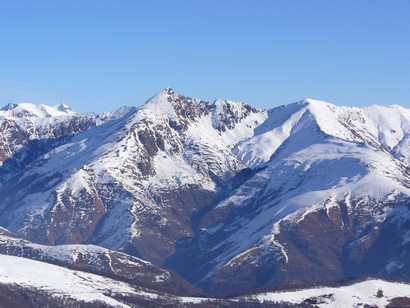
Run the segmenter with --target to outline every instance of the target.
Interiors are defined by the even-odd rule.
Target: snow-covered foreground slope
[[[389,282],[377,279],[373,279],[346,286],[332,287],[320,287],[294,291],[272,292],[261,294],[249,297],[257,300],[261,302],[267,301],[279,303],[282,302],[294,304],[302,304],[311,305],[315,307],[358,307],[366,305],[373,307],[386,307],[391,304],[393,308],[410,304],[410,285],[405,283]],[[391,301],[398,298],[407,298],[407,301],[402,300],[401,304],[397,301]]]
[[[5,229],[0,228],[0,254],[22,257],[39,261],[46,262],[76,270],[84,271],[131,283],[138,286],[178,294],[183,294],[198,293],[197,289],[192,287],[177,274],[158,267],[149,262],[143,260],[129,255],[93,245],[76,244],[68,245],[49,246],[32,243],[26,240],[16,237]]]
[[[125,107],[99,116],[75,113],[66,106],[50,106],[23,104],[7,106],[0,111],[0,225],[34,243],[52,245],[72,244],[97,245],[174,269],[194,284],[209,292],[224,293],[277,285],[323,283],[357,275],[378,275],[410,279],[410,236],[410,175],[409,159],[410,111],[398,106],[375,106],[364,108],[339,107],[310,99],[269,110],[260,110],[245,104],[224,100],[209,103],[181,95],[166,88],[139,107]]]
[[[97,275],[69,269],[45,263],[19,257],[0,255],[0,284],[18,285],[23,288],[30,288],[31,292],[42,291],[55,298],[69,298],[92,304],[103,303],[108,306],[123,307],[133,306],[139,303],[150,304],[152,305],[159,301],[163,304],[196,306],[205,303],[211,307],[221,305],[227,306],[231,305],[245,305],[250,308],[260,302],[268,306],[280,303],[317,305],[319,307],[352,307],[365,304],[379,307],[386,306],[394,299],[401,298],[407,298],[407,304],[410,299],[410,285],[396,282],[388,282],[381,280],[369,280],[347,286],[337,287],[320,287],[302,290],[275,292],[232,298],[227,298],[223,300],[203,297],[179,297],[142,288]]]
[[[123,304],[119,301],[107,295],[109,292],[123,294],[136,294],[140,291],[143,295],[143,290],[138,290],[128,284],[117,281],[97,275],[76,271],[53,265],[23,258],[11,256],[0,255],[0,283],[16,284],[26,287],[32,287],[49,292],[53,296],[63,297],[67,296],[81,301],[88,302],[100,301],[110,305],[124,307],[129,306]]]

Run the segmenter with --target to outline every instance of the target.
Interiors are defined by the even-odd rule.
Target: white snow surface
[[[135,288],[125,283],[117,281],[97,275],[68,269],[46,263],[13,256],[0,255],[0,283],[15,283],[22,286],[35,287],[49,292],[55,296],[63,297],[66,296],[86,302],[101,301],[114,306],[124,307],[128,306],[104,294],[109,292],[130,294],[137,294],[138,292]]]
[[[388,305],[393,298],[404,297],[410,298],[410,284],[398,282],[390,282],[378,279],[371,279],[364,281],[345,286],[335,287],[318,286],[318,287],[295,290],[287,291],[277,291],[233,298],[229,298],[226,300],[242,304],[246,307],[246,300],[252,300],[268,306],[273,303],[276,304],[302,304],[307,300],[317,300],[315,307],[325,308],[346,307],[360,307],[366,304],[375,307],[384,307]],[[205,300],[213,300],[209,299],[196,297],[183,297],[179,299],[184,303],[200,303]]]
[[[10,104],[0,109],[0,117],[12,118],[31,117],[43,118],[52,117],[64,116],[77,114],[76,112],[72,111],[70,107],[64,104],[59,104],[54,106],[50,106],[42,104],[21,103],[17,104]]]
[[[319,307],[358,307],[365,304],[377,307],[384,307],[388,305],[391,299],[399,297],[405,297],[410,298],[410,284],[396,282],[392,282],[376,279],[372,279],[346,286],[336,287],[319,287],[293,291],[275,292],[264,293],[249,297],[256,299],[262,302],[266,300],[277,302],[284,302],[298,304],[303,303],[305,300],[317,297],[321,301],[316,305]],[[380,289],[381,293],[377,296]]]
[[[310,99],[296,103],[271,109],[268,113],[268,118],[263,124],[256,128],[252,138],[238,143],[235,150],[244,163],[251,167],[254,167],[269,160],[271,155],[294,133],[299,130],[303,116],[309,114],[316,123],[319,129],[326,134],[345,140],[359,142],[365,142],[393,152],[395,157],[409,164],[410,150],[405,145],[409,143],[410,121],[410,110],[397,106],[371,106],[363,108],[351,107],[339,107],[326,102]]]
[[[39,257],[43,257],[46,259],[57,260],[67,262],[75,263],[79,255],[85,257],[92,258],[95,266],[104,266],[100,264],[103,261],[98,259],[98,256],[103,255],[110,259],[110,255],[113,251],[99,246],[87,244],[73,244],[50,246],[33,243],[23,239],[7,236],[9,235],[0,234],[0,245],[5,246],[19,247],[23,253],[24,247],[31,248],[37,252]],[[152,265],[151,263],[142,259],[133,256],[133,264],[136,265],[137,263],[148,265]],[[115,252],[119,256],[123,256],[125,260],[129,255],[119,252]],[[8,231],[4,228],[0,228],[7,234]]]

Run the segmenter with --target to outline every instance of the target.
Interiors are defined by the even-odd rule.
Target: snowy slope
[[[256,129],[253,137],[239,143],[235,150],[245,163],[251,167],[269,160],[271,155],[297,130],[306,115],[310,115],[317,124],[318,128],[324,133],[347,141],[362,142],[371,146],[391,153],[398,159],[408,163],[408,151],[404,146],[408,140],[408,133],[410,129],[410,111],[399,106],[372,106],[364,108],[348,107],[339,107],[325,102],[308,99],[300,102],[275,108],[268,111],[268,119]]]
[[[86,302],[101,301],[113,306],[128,307],[119,301],[112,298],[106,294],[111,292],[124,294],[142,292],[127,284],[97,275],[71,270],[53,265],[23,258],[11,256],[0,255],[0,262],[2,265],[0,268],[0,283],[14,283],[28,287],[32,286],[48,292],[54,296],[62,297],[66,296]]]
[[[66,267],[72,269],[85,271],[109,277],[157,290],[163,290],[174,293],[184,293],[195,292],[196,290],[176,274],[160,268],[147,261],[122,253],[106,249],[98,246],[77,244],[71,245],[46,246],[33,243],[15,236],[3,228],[0,232],[0,254],[22,257],[39,261],[46,262]]]
[[[387,232],[395,232],[390,238],[407,238],[406,229],[392,230],[395,222],[400,221],[402,226],[407,225],[410,218],[407,205],[410,194],[410,181],[407,162],[397,159],[397,153],[392,151],[401,138],[394,141],[389,136],[394,131],[407,131],[409,120],[407,110],[396,107],[370,107],[363,110],[356,108],[338,107],[322,102],[310,100],[270,110],[266,121],[256,129],[253,137],[238,143],[234,150],[249,167],[260,168],[255,175],[234,191],[202,218],[201,228],[195,240],[196,250],[184,246],[171,263],[182,271],[180,258],[196,258],[193,268],[186,269],[186,274],[196,283],[217,292],[231,291],[257,284],[305,283],[309,281],[329,281],[364,271],[374,272],[375,268],[364,270],[366,261],[373,254],[380,254],[376,247],[382,246],[379,238],[387,237]],[[408,246],[396,246],[396,254],[381,257],[377,272],[408,277],[408,273],[400,272],[400,268],[406,267]],[[225,287],[223,281],[229,277],[239,285]],[[401,122],[379,119],[383,116],[396,116]],[[313,242],[319,238],[327,243],[325,247]],[[322,224],[322,229],[317,230],[317,223]],[[308,275],[311,270],[319,275]],[[249,278],[249,271],[255,276]],[[396,264],[391,269],[388,264]]]
[[[255,295],[249,298],[256,299],[261,302],[266,301],[276,302],[278,303],[283,302],[295,304],[310,304],[316,307],[357,307],[366,304],[370,306],[381,307],[385,307],[391,303],[392,299],[406,297],[409,302],[410,296],[410,285],[405,283],[389,282],[381,280],[372,279],[365,281],[346,286],[336,287],[320,287],[294,291],[276,292]]]

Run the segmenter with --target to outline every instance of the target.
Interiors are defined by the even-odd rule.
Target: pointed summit
[[[67,113],[73,113],[73,110],[67,105],[63,103],[59,103],[59,104],[53,106],[53,108],[59,111]]]
[[[165,88],[162,92],[168,95],[172,95],[175,94],[174,90],[170,87],[166,87],[168,88]]]

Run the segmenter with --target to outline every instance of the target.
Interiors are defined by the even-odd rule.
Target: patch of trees
[[[87,307],[96,308],[105,308],[110,306],[100,301],[86,302],[81,301],[65,296],[57,296],[45,290],[33,287],[22,286],[14,283],[15,284],[0,284],[0,307],[15,308],[53,308],[57,307],[78,308],[89,308]]]

